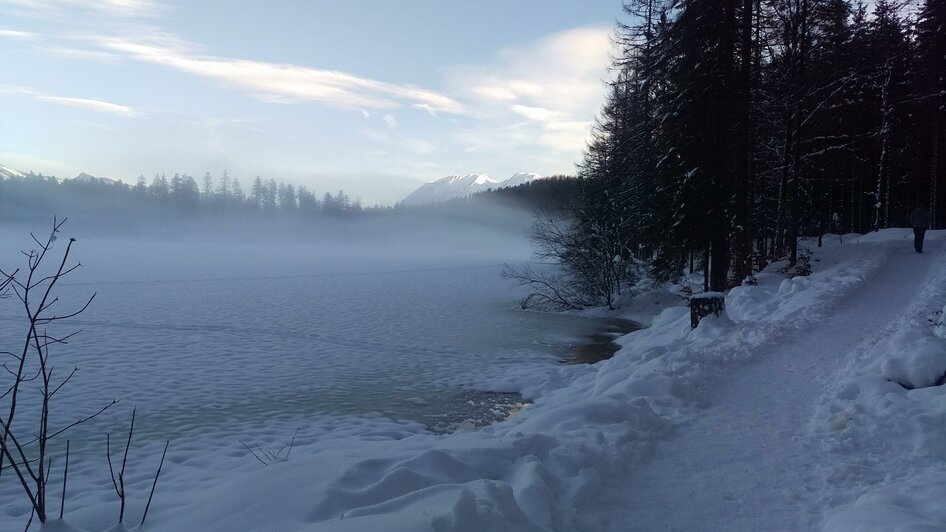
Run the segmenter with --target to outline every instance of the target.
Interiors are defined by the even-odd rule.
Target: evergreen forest
[[[612,82],[578,172],[582,185],[565,233],[560,225],[537,233],[539,247],[559,237],[558,256],[578,251],[604,265],[634,261],[649,268],[658,280],[675,279],[686,271],[703,271],[704,290],[718,292],[739,284],[775,260],[787,260],[791,267],[799,262],[799,238],[861,232],[906,225],[910,212],[920,205],[931,210],[934,230],[946,226],[946,2],[939,0],[892,1],[810,0],[625,0],[623,21],[617,25]],[[614,278],[594,299],[610,303],[611,286],[635,269],[612,268]]]

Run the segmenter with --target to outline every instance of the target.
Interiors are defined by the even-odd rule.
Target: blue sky
[[[83,172],[130,181],[159,172],[218,175],[225,169],[246,184],[257,175],[307,186],[317,192],[342,189],[370,204],[395,202],[426,181],[452,174],[483,172],[501,180],[519,171],[572,174],[603,96],[614,21],[621,15],[621,0],[478,0],[474,2],[422,0],[201,1],[133,0],[0,0],[0,165],[67,177]]]

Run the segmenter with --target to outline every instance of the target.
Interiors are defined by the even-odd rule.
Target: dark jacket
[[[930,212],[925,208],[919,207],[910,214],[909,221],[913,228],[922,229],[929,229],[931,218]]]

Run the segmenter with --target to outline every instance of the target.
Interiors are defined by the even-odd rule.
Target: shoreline
[[[584,336],[586,342],[572,347],[568,357],[561,362],[567,365],[592,364],[609,359],[621,348],[614,340],[624,335],[644,328],[640,323],[620,318],[606,318],[603,329]]]

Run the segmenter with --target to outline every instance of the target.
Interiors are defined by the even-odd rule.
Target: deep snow
[[[238,447],[191,436],[175,441],[146,529],[155,531],[490,530],[946,530],[946,389],[928,386],[946,371],[944,232],[930,232],[926,254],[914,255],[909,231],[895,229],[864,236],[832,237],[815,251],[812,276],[787,279],[773,269],[758,276],[758,285],[735,288],[727,295],[727,315],[709,318],[691,332],[688,312],[663,291],[647,290],[625,300],[622,312],[651,325],[619,339],[623,347],[612,359],[588,367],[514,362],[471,382],[483,389],[520,392],[536,401],[508,421],[478,430],[437,436],[413,424],[358,417],[331,417],[305,428],[289,460],[263,467]],[[115,503],[89,479],[70,500],[66,517],[74,525],[103,530],[115,522]],[[132,483],[132,516],[141,512],[156,446],[146,444],[137,452],[144,463]],[[2,486],[0,528],[8,529],[23,512],[22,500],[9,504],[10,486]],[[289,426],[267,423],[260,438],[265,445],[280,446]]]

